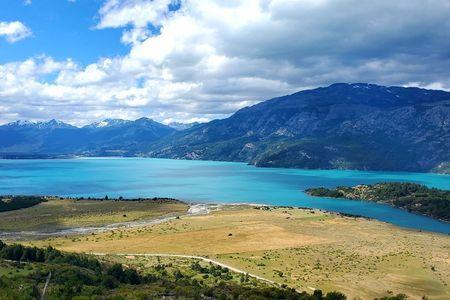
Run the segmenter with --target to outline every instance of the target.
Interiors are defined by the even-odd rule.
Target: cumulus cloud
[[[22,23],[18,21],[15,21],[11,22],[0,22],[0,36],[4,36],[8,42],[13,43],[28,37],[31,36],[32,33],[30,29]]]
[[[154,0],[150,1],[134,0],[107,0],[99,10],[100,17],[100,21],[96,28],[100,29],[105,28],[116,28],[123,27],[127,25],[133,25],[136,27],[144,27],[151,23],[152,24],[156,25],[160,24],[164,15],[169,11],[169,5],[173,3],[173,0]]]
[[[108,0],[103,5],[99,11],[100,22],[96,26],[97,29],[112,28],[118,28],[130,26],[133,27],[129,30],[123,30],[122,42],[126,44],[135,44],[144,40],[151,35],[151,31],[147,28],[150,24],[154,28],[160,26],[163,20],[168,17],[171,5],[175,5],[179,2],[175,0],[154,0],[150,1],[134,0]]]
[[[47,58],[36,58],[21,62],[0,66],[0,110],[6,120],[26,115],[35,119],[56,117],[76,123],[84,123],[104,117],[134,118],[146,115],[160,121],[178,121],[201,120],[224,117],[242,107],[276,96],[307,88],[326,85],[336,82],[369,82],[387,85],[403,85],[450,89],[450,18],[450,2],[443,0],[403,0],[395,1],[381,0],[374,2],[351,0],[186,0],[182,1],[164,0],[107,0],[99,10],[97,29],[116,28],[123,31],[122,41],[130,46],[129,53],[121,57],[103,58],[86,66],[80,66],[70,60],[57,62]],[[29,108],[44,107],[43,112]],[[9,101],[15,105],[4,105]]]

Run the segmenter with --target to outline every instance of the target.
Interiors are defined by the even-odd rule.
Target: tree
[[[107,271],[107,275],[109,275],[115,278],[120,282],[123,282],[124,280],[124,272],[123,268],[121,264],[113,264]]]
[[[345,300],[348,298],[345,295],[339,292],[330,292],[326,294],[325,300]]]
[[[132,269],[126,269],[124,272],[124,282],[130,284],[137,285],[141,283],[141,279],[139,274],[138,274],[136,270]]]
[[[119,283],[115,278],[109,275],[104,276],[104,277],[102,281],[102,285],[108,289],[113,289],[117,287],[118,287]]]

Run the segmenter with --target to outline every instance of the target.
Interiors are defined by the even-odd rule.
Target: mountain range
[[[77,155],[100,156],[112,155],[157,157],[164,158],[214,160],[247,162],[260,167],[285,167],[327,169],[347,169],[440,172],[445,173],[450,172],[450,93],[444,91],[397,87],[388,87],[364,83],[349,84],[339,83],[331,86],[304,91],[266,101],[240,110],[228,118],[201,124],[173,128],[145,118],[134,121],[107,120],[79,128],[53,120],[45,123],[15,122],[0,126],[0,152],[2,156],[45,155]]]
[[[19,121],[0,126],[0,154],[4,157],[52,157],[78,155],[91,156],[129,156],[142,155],[140,149],[146,145],[176,131],[172,128],[147,118],[142,118],[132,121],[113,119],[108,119],[79,128],[56,120],[35,123],[24,121]]]

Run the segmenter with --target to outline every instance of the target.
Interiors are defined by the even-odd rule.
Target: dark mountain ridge
[[[16,155],[17,157],[34,155],[38,156],[55,155],[86,155],[90,156],[97,155],[101,156],[120,155],[138,155],[140,147],[147,143],[161,138],[176,131],[174,129],[147,118],[141,118],[134,121],[116,120],[106,120],[86,126],[80,128],[54,120],[48,122],[35,123],[19,121],[0,126],[0,152],[3,156],[10,157]],[[51,125],[57,123],[57,125]]]
[[[377,170],[428,171],[445,171],[450,161],[450,93],[416,88],[386,87],[369,84],[334,84],[328,87],[298,92],[291,95],[275,98],[240,110],[227,119],[213,121],[175,134],[158,141],[152,145],[150,156],[174,158],[244,161],[258,166],[271,167],[289,167],[330,169],[335,168]]]
[[[346,169],[437,172],[450,172],[450,93],[443,91],[398,87],[388,87],[363,83],[350,84],[338,83],[330,86],[298,92],[291,95],[275,98],[240,110],[228,118],[195,125],[179,131],[144,117],[135,121],[113,120],[109,119],[79,128],[55,120],[45,123],[14,122],[0,127],[0,155],[33,155],[144,156],[165,158],[215,160],[247,162],[260,167],[290,167],[297,168]]]

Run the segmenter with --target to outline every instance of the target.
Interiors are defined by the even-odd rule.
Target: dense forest
[[[47,200],[43,197],[35,196],[0,196],[0,212],[15,210],[25,208],[31,207]]]
[[[106,263],[89,256],[62,252],[50,247],[45,249],[23,246],[18,244],[8,245],[0,241],[0,299],[38,299],[41,295],[46,281],[51,273],[46,299],[159,299],[165,297],[171,299],[276,299],[325,300],[342,300],[347,298],[339,292],[322,293],[319,289],[312,294],[297,291],[285,286],[278,287],[262,283],[257,284],[254,279],[244,275],[240,275],[240,282],[235,281],[229,269],[214,265],[203,266],[196,262],[192,263],[191,270],[201,277],[189,275],[178,269],[169,269],[164,265],[156,265],[150,273],[142,274],[133,268],[125,267],[120,264]]]
[[[437,188],[429,188],[423,185],[412,183],[387,182],[385,183],[379,183],[371,185],[360,185],[353,187],[337,187],[334,189],[323,188],[325,187],[307,189],[306,191],[309,195],[321,197],[341,198],[372,201],[381,203],[385,203],[411,212],[429,216],[438,219],[450,222],[450,191],[435,189]]]

